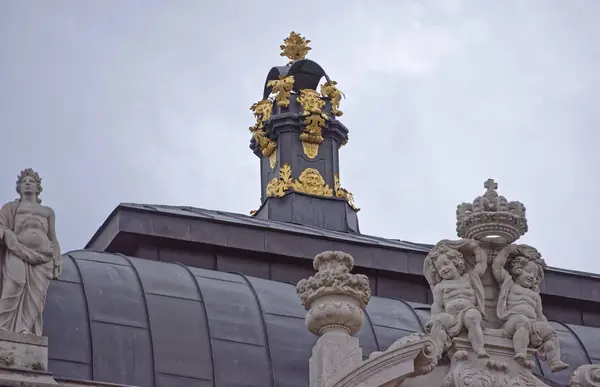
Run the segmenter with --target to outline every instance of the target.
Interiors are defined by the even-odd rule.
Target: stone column
[[[301,280],[297,285],[297,293],[308,312],[306,318],[307,329],[319,337],[313,349],[310,361],[310,377],[311,387],[329,387],[351,370],[356,368],[362,361],[362,352],[357,338],[353,336],[362,328],[364,320],[364,310],[370,298],[370,290],[368,278],[363,275],[349,273],[353,266],[353,258],[349,254],[338,251],[327,251],[315,256],[313,267],[318,271],[314,276]]]

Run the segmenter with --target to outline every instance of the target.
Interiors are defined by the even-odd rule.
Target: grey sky
[[[64,250],[81,248],[120,201],[183,205],[245,213],[259,206],[259,161],[248,148],[253,117],[248,107],[259,99],[269,68],[287,63],[279,55],[279,43],[294,29],[313,41],[309,57],[320,63],[345,93],[342,122],[351,130],[349,144],[341,150],[341,183],[355,194],[363,233],[426,243],[455,236],[455,206],[483,193],[483,181],[492,176],[499,182],[499,193],[526,204],[531,231],[521,241],[538,247],[550,265],[600,273],[600,262],[593,247],[600,235],[596,226],[600,215],[600,70],[600,1],[565,1],[319,1],[285,2],[257,1],[95,0],[4,0],[0,2],[0,202],[15,198],[14,183],[19,170],[33,166],[44,178],[44,202],[56,209],[58,234]]]

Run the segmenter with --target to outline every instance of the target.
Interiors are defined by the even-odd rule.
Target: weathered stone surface
[[[590,364],[581,366],[574,371],[570,379],[569,383],[569,387],[600,387],[600,365],[596,364]]]
[[[42,336],[42,313],[45,303],[47,290],[51,280],[58,277],[62,270],[62,259],[55,231],[55,213],[50,207],[41,205],[39,195],[42,191],[41,179],[38,174],[31,169],[25,169],[18,176],[16,189],[20,199],[4,204],[0,210],[0,257],[2,264],[2,290],[0,296],[0,329],[21,333]]]
[[[47,371],[48,352],[47,345],[48,342],[46,337],[35,336],[31,335],[24,335],[8,331],[0,331],[0,366],[10,368],[26,369],[40,371]]]
[[[443,351],[447,350],[450,344],[450,340],[464,330],[469,332],[469,338],[475,351],[480,358],[488,357],[484,347],[482,327],[482,320],[485,315],[485,303],[484,290],[481,279],[487,268],[487,258],[485,252],[475,240],[463,240],[459,241],[442,241],[436,245],[426,258],[424,264],[424,273],[432,289],[434,301],[431,310],[431,321],[428,326],[432,338],[438,351],[438,360],[442,357]],[[467,266],[464,256],[459,249],[472,256],[474,261],[472,270]]]

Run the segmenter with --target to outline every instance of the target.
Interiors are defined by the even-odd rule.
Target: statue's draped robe
[[[0,256],[2,267],[2,290],[0,298],[0,328],[21,333],[24,332],[38,336],[42,336],[42,313],[49,284],[52,278],[54,265],[53,257],[58,251],[47,252],[39,252],[29,248],[18,242],[14,232],[15,228],[15,217],[19,204],[18,200],[5,204],[0,210],[0,234],[2,234],[2,241],[0,245]],[[54,245],[54,251],[59,247]]]

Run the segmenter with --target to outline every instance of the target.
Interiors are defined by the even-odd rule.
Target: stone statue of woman
[[[51,280],[58,278],[62,270],[62,259],[55,231],[55,214],[51,208],[42,205],[38,195],[42,192],[41,179],[37,173],[31,169],[24,169],[18,176],[16,189],[20,199],[4,204],[0,210],[0,259],[2,271],[2,289],[0,297],[0,329],[11,331],[23,334],[42,335],[42,313],[46,299],[47,290]]]

